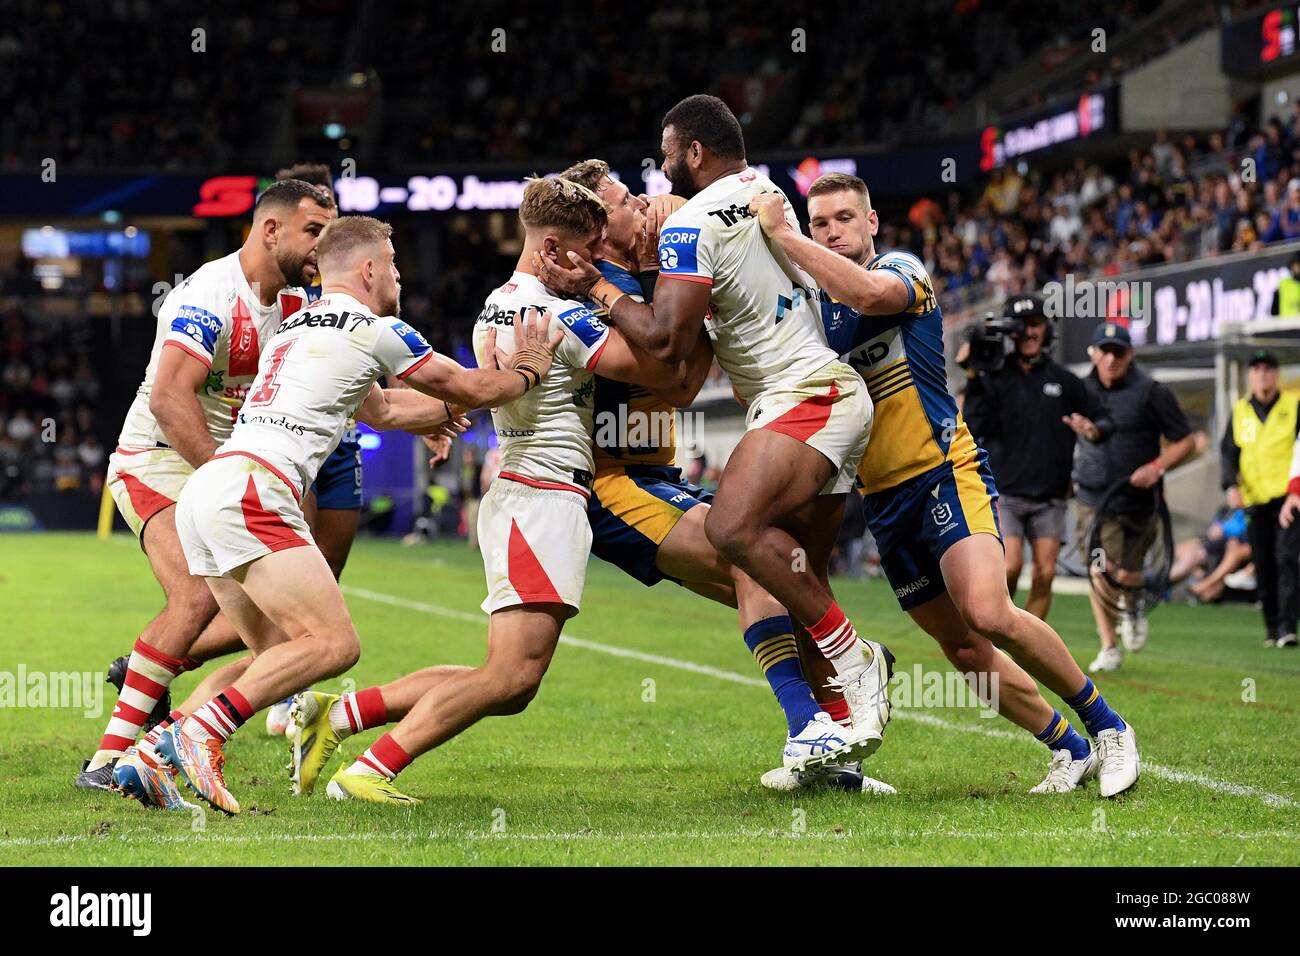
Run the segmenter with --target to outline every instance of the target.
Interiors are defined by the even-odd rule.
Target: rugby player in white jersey
[[[856,764],[828,763],[822,759],[841,739],[831,721],[847,721],[850,715],[842,696],[825,687],[811,687],[806,679],[790,615],[744,572],[722,559],[704,531],[712,494],[686,481],[677,465],[676,409],[647,389],[597,376],[594,397],[594,432],[595,478],[587,511],[593,534],[592,553],[650,587],[667,579],[738,610],[744,642],[764,674],[786,718],[788,735],[782,752],[782,771],[763,776],[765,786],[823,783],[872,792],[892,792],[886,783],[862,776]],[[658,241],[662,221],[686,202],[680,197],[665,194],[643,202],[612,176],[605,161],[590,159],[574,165],[559,175],[588,187],[605,201],[610,213],[605,236],[594,263],[605,278],[641,301],[649,300],[658,271]],[[835,672],[815,651],[808,661],[821,669],[809,677],[822,683]],[[597,303],[586,302],[600,318],[604,312]],[[609,428],[609,422],[628,422],[628,428]],[[643,427],[647,422],[667,427]]]
[[[492,413],[502,452],[501,470],[480,503],[477,528],[489,592],[481,607],[489,615],[487,658],[480,667],[431,667],[387,684],[338,697],[312,692],[295,701],[295,723],[303,729],[294,749],[294,791],[308,793],[342,736],[401,719],[356,761],[332,775],[326,793],[334,799],[406,804],[416,801],[397,790],[392,781],[410,762],[485,717],[520,713],[534,696],[549,665],[565,621],[579,612],[592,534],[586,513],[594,469],[592,442],[594,375],[649,385],[672,405],[688,405],[703,382],[711,362],[707,348],[694,349],[687,360],[671,367],[636,352],[584,304],[557,296],[534,275],[533,252],[552,258],[572,251],[588,263],[601,245],[608,213],[602,199],[580,184],[559,178],[531,180],[524,190],[519,215],[525,229],[524,246],[512,278],[489,295],[473,334],[480,365],[493,365],[492,330],[510,326],[524,310],[547,309],[561,338],[552,368],[538,387],[518,400],[501,403]]]
[[[689,201],[665,221],[660,234],[660,271],[651,306],[626,295],[590,264],[572,258],[573,268],[542,262],[542,275],[548,286],[597,301],[609,311],[608,321],[633,344],[666,363],[682,362],[707,330],[717,359],[748,409],[746,432],[728,460],[704,526],[708,538],[725,559],[744,570],[800,622],[835,669],[853,720],[838,759],[851,760],[870,755],[880,745],[888,715],[889,653],[880,644],[860,639],[829,589],[828,564],[848,492],[867,443],[872,407],[861,377],[828,348],[822,335],[815,288],[794,266],[774,254],[748,209],[753,196],[779,189],[747,164],[741,126],[726,105],[714,96],[688,96],[665,115],[662,133],[663,169],[675,192]]]
[[[337,448],[323,462],[311,490],[304,496],[303,509],[315,541],[338,578],[342,575],[357,529],[361,504],[361,454],[354,427],[347,428]],[[434,452],[446,455],[450,448],[450,436],[469,427],[467,418],[451,424],[413,422],[410,415],[420,404],[411,401],[415,396],[390,396],[385,410],[397,413],[402,420],[364,421],[374,429],[406,429],[422,436]],[[160,703],[146,725],[171,723],[178,715],[187,715],[238,678],[251,662],[251,656],[244,656],[212,669],[174,710]],[[241,637],[224,615],[218,614],[194,643],[186,657],[186,669],[191,671],[203,664],[228,654],[247,651]],[[275,180],[295,179],[325,188],[332,199],[335,195],[329,167],[323,164],[300,163],[276,171]],[[320,277],[313,267],[314,281],[285,296],[285,315],[314,301],[321,294]],[[267,733],[280,737],[287,730],[289,701],[280,702],[267,709]],[[124,655],[110,667],[125,670],[127,659]],[[435,412],[443,407],[433,403]]]
[[[556,341],[545,341],[547,315],[534,323],[515,320],[516,345],[502,369],[467,369],[434,353],[420,334],[397,318],[401,282],[387,225],[367,217],[352,216],[332,221],[321,234],[317,255],[324,282],[322,297],[284,322],[266,351],[229,440],[188,480],[176,506],[176,527],[190,573],[203,579],[256,658],[239,679],[161,734],[156,748],[199,796],[223,813],[239,813],[239,803],[224,783],[222,745],[254,712],[317,681],[344,672],[359,658],[359,643],[334,575],[312,538],[301,509],[301,499],[325,457],[337,443],[347,421],[363,407],[387,402],[390,394],[375,384],[381,374],[403,379],[420,392],[467,409],[510,402],[538,384],[549,368]],[[492,350],[495,334],[482,344]]]
[[[123,688],[98,748],[75,780],[78,788],[113,789],[113,770],[174,678],[186,667],[185,658],[194,642],[218,611],[205,583],[188,575],[175,528],[175,503],[185,483],[227,437],[257,369],[260,351],[282,320],[282,293],[287,286],[308,283],[315,274],[315,246],[321,229],[336,215],[332,198],[323,189],[289,179],[268,188],[257,201],[249,234],[239,251],[201,267],[168,294],[158,311],[158,326],[150,361],[107,468],[107,484],[119,510],[137,537],[165,594],[165,607],[142,631],[129,658]]]

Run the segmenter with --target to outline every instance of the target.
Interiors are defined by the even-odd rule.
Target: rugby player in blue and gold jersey
[[[879,222],[864,181],[838,172],[822,176],[808,189],[810,240],[785,219],[781,196],[757,196],[750,205],[769,240],[818,283],[828,345],[863,375],[876,410],[870,441],[858,471],[868,524],[880,550],[883,567],[902,608],[939,642],[951,662],[963,673],[996,673],[998,713],[1032,733],[1053,752],[1049,774],[1034,792],[1068,792],[1096,775],[1102,796],[1110,797],[1135,785],[1140,767],[1134,732],[1106,703],[1051,626],[1013,605],[1007,589],[994,481],[984,450],[975,443],[947,387],[942,334],[943,317],[924,265],[912,253],[874,249]],[[1097,745],[1095,750],[1039,694],[1030,673],[1074,709]]]

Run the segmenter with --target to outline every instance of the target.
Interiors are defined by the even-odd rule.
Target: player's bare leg
[[[359,509],[317,509],[315,493],[309,491],[302,501],[303,512],[317,545],[338,580],[346,563],[359,523]],[[190,661],[205,662],[233,653],[245,651],[246,647],[237,630],[224,614],[219,613],[202,633],[189,653]],[[232,684],[244,673],[254,658],[249,655],[228,663],[205,677],[183,703],[173,709],[173,714],[189,715],[223,688]],[[289,701],[282,701],[272,705],[268,712],[268,732],[277,736],[285,732],[289,708]]]
[[[341,694],[333,694],[308,690],[293,697],[290,713],[290,774],[291,792],[295,795],[311,794],[320,775],[342,740],[357,733],[403,719],[426,694],[445,680],[472,669],[463,665],[435,665],[409,674],[387,684]]]
[[[487,657],[482,666],[457,673],[437,683],[390,732],[386,733],[351,766],[334,775],[326,791],[335,799],[358,799],[392,803],[416,802],[395,790],[390,783],[413,759],[462,732],[484,717],[520,714],[534,697],[554,653],[563,623],[572,614],[569,606],[558,604],[529,604],[494,611],[489,620]]]
[[[786,717],[788,734],[783,751],[783,765],[802,772],[806,766],[822,764],[826,752],[845,745],[832,721],[848,717],[844,698],[830,687],[809,686],[798,651],[793,620],[784,607],[743,570],[722,558],[708,538],[705,529],[709,505],[696,505],[680,517],[658,548],[655,562],[660,571],[697,588],[726,587],[735,602],[722,602],[737,607],[745,642],[766,677]]]
[[[1056,571],[1056,564],[1060,549],[1060,541],[1054,538],[1038,538],[1031,541],[1032,566],[1030,591],[1025,607],[1027,611],[1042,620],[1046,620],[1052,601],[1052,585]]]
[[[945,585],[955,607],[972,629],[1012,656],[1021,667],[1063,699],[1076,712],[1098,745],[1099,774],[1103,795],[1112,795],[1132,785],[1138,777],[1138,757],[1133,731],[1109,705],[1073,659],[1061,638],[1049,624],[1015,606],[1005,588],[1000,542],[993,535],[980,533],[968,537],[951,545],[940,560]]]
[[[1002,546],[992,534],[974,534],[952,545],[944,554],[940,563],[948,593],[962,617],[972,629],[1009,654],[1035,678],[1061,697],[1071,697],[1087,679],[1057,633],[1045,622],[1012,604],[1002,575],[995,572],[1002,567]]]
[[[807,542],[797,540],[780,525],[797,509],[816,499],[834,471],[831,462],[811,447],[791,437],[763,428],[747,431],[729,458],[706,521],[706,532],[711,543],[727,561],[745,570],[800,622],[810,626],[820,620],[835,602],[832,593],[819,577],[802,573],[800,556],[806,553]]]
[[[165,600],[164,609],[144,628],[129,659],[124,685],[97,750],[77,777],[77,787],[110,789],[112,764],[133,744],[149,714],[167,694],[171,681],[185,669],[184,659],[199,634],[218,612],[216,603],[202,578],[191,577],[175,527],[175,505],[157,512],[143,528],[141,541],[155,577],[163,589]]]
[[[340,578],[349,556],[358,528],[360,511],[356,509],[314,509],[314,516],[306,517],[317,545],[325,557],[336,579]],[[314,495],[309,494],[305,500],[314,500]]]
[[[1013,600],[1017,592],[1020,578],[1023,568],[1024,540],[1021,536],[1004,536],[1005,563],[1007,582],[1007,589]]]
[[[982,700],[1001,716],[1032,734],[1037,734],[1048,726],[1054,713],[1053,708],[1042,698],[1034,681],[1014,660],[998,651],[991,641],[971,629],[947,594],[943,593],[909,612],[913,620],[928,634],[935,639],[954,668],[966,678],[973,690],[991,690]],[[976,679],[976,675],[988,675],[982,687]]]
[[[185,700],[174,708],[173,715],[189,715],[223,688],[231,685],[245,673],[254,659],[250,655],[223,664],[206,674]],[[241,647],[244,647],[241,639]]]
[[[1001,716],[1029,732],[1047,746],[1052,756],[1047,778],[1030,791],[1034,793],[1068,793],[1096,775],[1097,762],[1091,747],[1042,697],[1033,679],[1007,655],[997,650],[989,640],[972,630],[946,592],[909,612],[914,621],[937,641],[950,662],[987,705]]]
[[[706,533],[724,557],[747,572],[808,629],[821,652],[836,666],[835,687],[843,693],[850,709],[852,729],[841,761],[869,756],[879,747],[889,718],[888,683],[892,657],[881,645],[861,639],[835,601],[829,585],[829,559],[842,520],[845,494],[820,494],[835,473],[831,461],[801,441],[768,429],[748,430],[729,459],[706,522]]]
[[[242,677],[163,734],[158,747],[183,774],[192,788],[217,809],[237,814],[238,802],[224,785],[222,746],[232,733],[259,709],[317,681],[343,673],[359,659],[360,645],[338,586],[323,556],[315,547],[297,547],[268,554],[235,571],[231,577],[207,579],[223,611],[229,616],[257,657]]]
[[[224,614],[218,613],[202,632],[190,650],[189,657],[196,662],[205,663],[220,657],[247,650],[238,631]]]

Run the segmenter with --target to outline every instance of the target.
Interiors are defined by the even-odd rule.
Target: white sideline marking
[[[562,842],[581,841],[616,842],[701,840],[706,841],[733,841],[751,839],[776,839],[834,841],[857,837],[891,841],[937,838],[980,840],[1083,838],[1185,840],[1205,838],[1202,831],[1175,833],[1167,829],[1111,829],[1101,832],[1086,826],[1075,828],[1055,828],[1036,830],[967,830],[951,828],[912,829],[897,827],[859,829],[847,828],[842,832],[816,830],[799,833],[777,828],[729,831],[656,831],[632,833],[600,831],[499,832],[473,831],[448,832],[428,831],[398,831],[318,834],[290,833],[158,833],[145,829],[96,836],[84,834],[0,839],[0,848],[68,846],[90,842],[158,845],[208,843],[232,845],[290,843],[356,843],[383,842],[426,843],[432,840],[504,842]],[[1300,830],[1266,830],[1215,834],[1216,838],[1251,840],[1267,839],[1300,840]]]
[[[610,655],[702,674],[735,683],[768,689],[766,680],[691,662],[586,640],[562,634],[558,643]],[[1300,806],[1300,802],[1286,795],[1271,793],[1251,786],[1218,780],[1198,773],[1183,771],[1143,761],[1143,772],[1177,783],[1191,784],[1216,792],[1257,799],[1270,806],[1285,807]],[[485,624],[486,615],[469,613],[353,586],[343,586],[342,590],[347,594],[380,603],[476,624]],[[914,721],[948,731],[977,734],[984,737],[1036,744],[1027,733],[955,723],[927,713],[900,709],[895,709],[894,718]]]

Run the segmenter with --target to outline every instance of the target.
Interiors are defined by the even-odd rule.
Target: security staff
[[[1286,495],[1292,455],[1300,429],[1300,392],[1280,391],[1278,359],[1270,352],[1258,351],[1250,359],[1247,377],[1250,394],[1235,403],[1221,443],[1222,481],[1229,507],[1247,509],[1249,537],[1267,632],[1265,646],[1294,646],[1300,609],[1300,522],[1280,527],[1280,515]]]
[[[1291,258],[1288,264],[1288,274],[1280,282],[1273,298],[1271,314],[1280,317],[1291,317],[1300,316],[1300,252]]]
[[[1157,538],[1159,528],[1154,491],[1166,471],[1181,463],[1193,451],[1195,440],[1190,426],[1172,391],[1140,370],[1133,362],[1134,353],[1128,327],[1115,322],[1102,322],[1096,329],[1088,354],[1095,368],[1084,380],[1089,391],[1108,411],[1114,431],[1102,442],[1078,441],[1074,472],[1080,550],[1087,554],[1089,530],[1108,488],[1124,478],[1129,482],[1111,501],[1101,526],[1101,543],[1108,560],[1118,565],[1111,574],[1124,585],[1141,584],[1145,555]],[[1102,602],[1094,586],[1090,598],[1102,650],[1090,666],[1092,672],[1117,670],[1124,656],[1116,644],[1116,602]],[[1146,642],[1146,620],[1134,610],[1120,621],[1126,648],[1137,652]],[[1169,442],[1162,452],[1161,436]]]
[[[1000,493],[999,516],[1004,539],[1008,590],[1014,596],[1024,563],[1024,542],[1029,541],[1032,557],[1031,586],[1025,609],[1045,620],[1052,600],[1051,589],[1064,532],[1076,436],[1088,442],[1104,441],[1114,427],[1108,414],[1077,377],[1049,356],[1054,329],[1046,314],[1041,296],[1028,294],[1009,297],[1004,308],[1004,318],[1019,322],[1022,328],[1011,336],[1015,351],[1001,370],[984,374],[970,367],[963,414],[978,443],[987,449]]]

